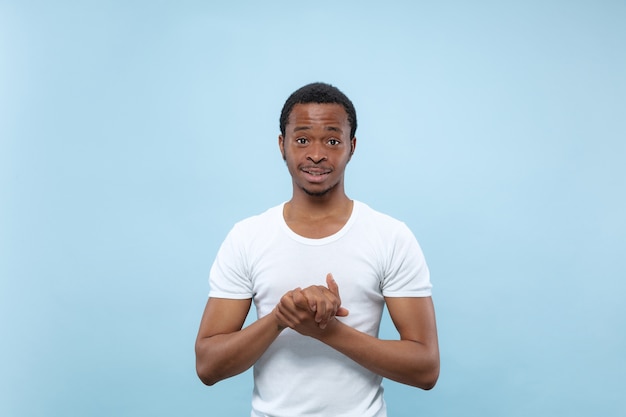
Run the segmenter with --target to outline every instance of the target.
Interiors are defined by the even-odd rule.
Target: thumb
[[[326,279],[327,286],[330,291],[339,298],[339,291],[338,286],[331,273],[328,273]]]
[[[339,307],[339,308],[335,314],[336,317],[345,317],[349,315],[349,310],[343,307]]]
[[[330,291],[338,298],[341,304],[341,298],[340,298],[338,286],[331,273],[329,273],[326,278],[327,286]],[[349,311],[345,308],[340,306],[334,316],[344,317],[348,315]]]

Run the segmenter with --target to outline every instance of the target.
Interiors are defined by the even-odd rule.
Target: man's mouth
[[[330,174],[331,170],[323,168],[315,167],[304,167],[300,169],[307,177],[308,181],[313,182],[318,182],[324,179],[326,175]]]
[[[329,169],[315,168],[311,168],[305,167],[300,170],[310,175],[317,176],[326,175],[324,174],[328,174],[332,171]]]

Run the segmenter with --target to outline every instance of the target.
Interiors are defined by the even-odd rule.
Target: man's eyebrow
[[[309,130],[313,128],[310,126],[296,126],[293,131],[295,132],[305,130]]]
[[[301,131],[308,130],[312,129],[312,126],[298,126],[293,129],[294,133],[295,132]],[[338,127],[330,126],[328,126],[324,128],[325,130],[330,131],[341,133],[342,133],[342,130]]]

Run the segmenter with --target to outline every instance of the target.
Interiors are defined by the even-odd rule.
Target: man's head
[[[351,127],[350,138],[354,138],[357,126],[356,112],[353,104],[348,97],[337,88],[329,84],[317,82],[306,85],[297,90],[289,96],[284,105],[280,117],[280,127],[281,135],[285,137],[285,129],[294,105],[299,104],[317,103],[322,104],[339,104],[344,107],[348,117],[348,121]]]
[[[356,116],[353,104],[343,93],[331,85],[320,83],[314,83],[300,88],[288,98],[281,113],[281,133],[278,139],[280,151],[292,178],[294,189],[294,195],[330,198],[334,196],[345,199],[344,184],[344,174],[346,166],[355,150],[356,142],[355,132],[356,128]]]

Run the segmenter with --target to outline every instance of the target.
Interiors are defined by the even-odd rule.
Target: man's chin
[[[308,189],[305,187],[301,187],[302,190],[308,195],[314,197],[322,197],[328,194],[334,187],[335,186],[320,190],[314,190]]]

